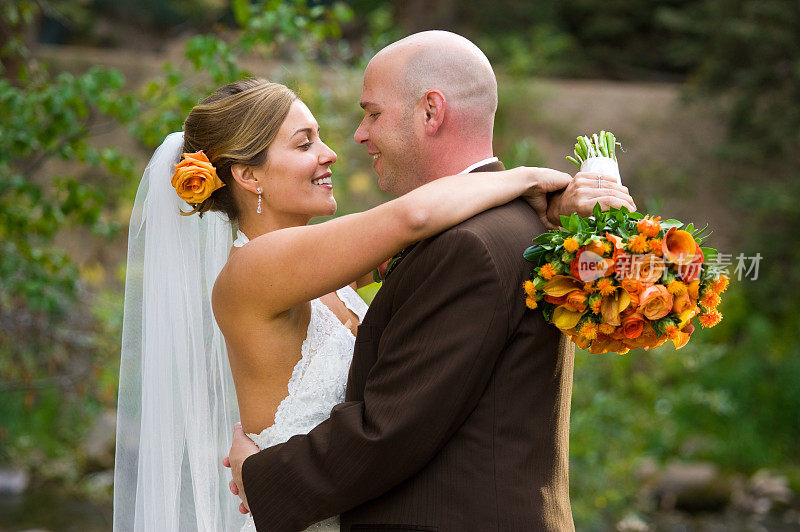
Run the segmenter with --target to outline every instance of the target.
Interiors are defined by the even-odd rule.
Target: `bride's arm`
[[[337,289],[367,274],[377,265],[410,244],[434,235],[487,209],[504,204],[522,195],[531,197],[562,189],[572,180],[570,175],[550,169],[521,167],[501,172],[474,173],[445,177],[426,184],[398,198],[366,211],[336,218],[323,223],[273,231],[254,239],[232,256],[226,269],[226,291],[241,302],[248,301],[273,315]]]

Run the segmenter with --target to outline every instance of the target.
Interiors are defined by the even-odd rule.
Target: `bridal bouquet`
[[[564,332],[581,348],[595,354],[614,352],[623,354],[634,348],[651,349],[671,340],[678,349],[686,345],[694,329],[694,317],[705,327],[713,327],[723,318],[717,308],[730,279],[716,274],[707,264],[717,256],[716,249],[700,246],[710,232],[676,220],[666,220],[629,211],[624,207],[603,212],[597,204],[591,217],[581,217],[576,214],[561,217],[563,228],[538,235],[523,255],[536,265],[530,280],[524,283],[526,305],[532,309],[541,308],[544,318]],[[598,171],[619,177],[615,153],[616,141],[612,133],[602,132],[591,137],[579,137],[574,157],[567,157],[584,171]]]

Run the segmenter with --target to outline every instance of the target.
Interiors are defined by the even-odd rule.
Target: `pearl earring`
[[[263,213],[262,212],[262,189],[260,186],[257,188],[258,196],[258,202],[256,212],[259,214]]]

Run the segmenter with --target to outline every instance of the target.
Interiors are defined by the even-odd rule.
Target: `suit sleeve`
[[[305,435],[295,436],[287,442],[262,451],[248,458],[243,465],[243,482],[251,511],[259,530],[301,530],[315,522],[340,513],[381,494],[413,475],[433,458],[474,409],[486,387],[496,361],[509,337],[508,304],[494,262],[483,241],[471,231],[458,227],[436,237],[419,253],[402,279],[396,293],[408,294],[403,300],[395,296],[392,319],[380,336],[377,359],[368,375],[362,401],[349,401],[334,408],[330,418]]]

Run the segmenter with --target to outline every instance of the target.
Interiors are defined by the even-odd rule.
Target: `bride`
[[[119,397],[114,505],[114,530],[235,530],[249,520],[236,512],[237,499],[228,490],[228,472],[220,463],[230,446],[230,429],[236,419],[261,449],[306,432],[328,417],[332,406],[342,401],[356,332],[367,307],[355,292],[374,268],[410,244],[436,234],[484,210],[524,195],[532,204],[542,205],[546,193],[566,187],[569,177],[547,169],[527,168],[444,177],[370,210],[308,226],[309,219],[335,213],[331,167],[338,157],[320,138],[318,125],[308,108],[286,86],[252,78],[222,87],[190,111],[182,132],[170,134],[155,153],[145,171],[131,216]],[[338,529],[335,519],[318,525]]]

